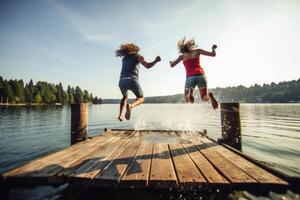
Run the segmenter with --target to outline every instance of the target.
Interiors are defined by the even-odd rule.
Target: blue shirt
[[[121,72],[120,79],[124,79],[128,78],[137,79],[138,81],[139,76],[139,72],[140,64],[139,66],[138,56],[135,54],[131,54],[124,56],[122,59],[122,67]]]

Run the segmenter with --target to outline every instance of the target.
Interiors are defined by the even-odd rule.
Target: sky
[[[121,66],[121,59],[115,56],[114,51],[123,43],[134,43],[141,47],[141,53],[147,61],[153,61],[156,55],[161,55],[162,61],[149,70],[141,66],[140,73],[140,84],[146,96],[168,95],[182,93],[184,88],[185,72],[182,62],[174,68],[170,68],[169,61],[178,57],[177,41],[185,36],[189,38],[195,38],[199,48],[210,51],[213,44],[218,45],[216,57],[209,57],[201,56],[200,61],[207,76],[209,88],[244,85],[249,86],[259,84],[292,80],[300,78],[300,52],[298,48],[300,44],[300,0],[163,0],[115,0],[111,1],[93,0],[0,0],[0,75],[6,79],[23,79],[26,83],[30,80],[57,83],[62,82],[65,89],[67,85],[78,86],[102,98],[120,98],[121,94],[118,87],[118,82]]]

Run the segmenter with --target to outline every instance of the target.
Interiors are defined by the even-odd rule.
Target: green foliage
[[[72,86],[68,86],[65,92],[61,83],[57,84],[52,84],[42,81],[38,81],[35,86],[32,80],[24,86],[23,80],[4,80],[0,75],[0,96],[2,100],[1,104],[2,103],[25,103],[29,104],[33,103],[38,104],[57,104],[55,103],[64,104],[79,103],[83,102],[87,103],[94,102],[93,95],[86,90],[82,91],[80,87],[77,86],[75,90]],[[98,99],[96,103],[99,103]]]
[[[41,92],[37,92],[34,96],[34,103],[38,104],[42,103],[42,97],[40,93]]]
[[[300,102],[300,79],[297,80],[280,82],[280,83],[263,84],[262,86],[255,84],[253,86],[247,87],[240,85],[241,86],[221,88],[210,89],[209,91],[213,93],[216,98],[221,102],[230,102],[253,103],[279,103]],[[185,102],[184,98],[182,94],[175,95],[166,96],[150,97],[145,97],[145,103],[181,103]],[[114,100],[105,100],[105,103],[110,103],[114,102]],[[195,90],[195,96],[199,98],[197,90]]]
[[[97,97],[97,95],[93,100],[93,104],[102,104],[102,99]]]
[[[256,84],[247,88],[247,87],[242,86],[222,88],[217,88],[211,90],[218,99],[222,102],[233,102],[233,101],[249,103],[283,103],[296,102],[300,102],[300,79],[297,80],[280,82],[280,83],[263,84],[262,86]]]
[[[14,97],[12,88],[8,81],[4,80],[3,83],[3,88],[1,96],[3,97],[2,100],[3,98],[3,102],[7,102],[5,101],[12,102],[14,99]]]

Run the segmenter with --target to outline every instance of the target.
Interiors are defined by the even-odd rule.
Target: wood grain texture
[[[228,184],[228,182],[214,167],[198,150],[193,144],[183,144],[184,147],[194,162],[202,173],[206,179],[208,183],[221,184]]]
[[[97,185],[107,187],[117,187],[120,181],[128,166],[134,157],[140,145],[141,144],[137,141],[130,141],[120,153],[120,154],[111,160],[111,162],[106,165],[94,178],[94,183]]]
[[[152,161],[149,181],[149,185],[150,187],[159,188],[167,188],[178,185],[177,184],[177,178],[174,169],[168,146],[168,144],[154,144]]]
[[[257,181],[255,180],[239,168],[223,157],[215,151],[213,150],[213,146],[215,146],[218,144],[214,144],[210,145],[206,143],[202,143],[198,142],[194,143],[195,147],[205,156],[207,160],[209,160],[216,169],[228,180],[232,183],[257,183]]]
[[[193,161],[190,157],[186,152],[184,148],[181,144],[169,144],[169,146],[173,161],[179,184],[182,186],[190,187],[191,186],[198,186],[206,182],[205,178],[202,175]]]
[[[167,189],[181,187],[196,187],[204,185],[210,187],[223,187],[239,186],[246,187],[254,185],[260,187],[265,185],[282,187],[287,185],[288,183],[270,173],[233,151],[221,146],[196,132],[186,131],[136,131],[132,130],[122,131],[113,130],[115,131],[108,131],[103,135],[97,136],[64,149],[44,157],[33,160],[27,164],[7,172],[1,175],[1,181],[6,181],[10,184],[16,184],[29,183],[30,185],[47,184],[55,184],[54,180],[60,180],[56,184],[60,184],[68,182],[90,186],[132,188],[144,188]]]
[[[151,164],[153,149],[153,144],[142,143],[138,150],[136,155],[131,163],[128,168],[122,179],[121,183],[121,187],[124,188],[144,188],[148,186],[148,182]]]

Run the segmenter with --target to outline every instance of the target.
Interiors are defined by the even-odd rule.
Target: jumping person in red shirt
[[[186,70],[186,78],[185,89],[184,93],[186,102],[194,103],[194,99],[193,92],[196,86],[198,87],[201,97],[203,101],[211,101],[211,104],[214,109],[218,109],[218,103],[211,92],[207,94],[207,82],[205,74],[203,69],[200,64],[200,55],[210,56],[214,57],[216,54],[215,49],[218,47],[215,45],[212,46],[212,50],[211,52],[200,49],[196,49],[197,45],[195,43],[194,39],[186,40],[185,36],[183,39],[178,42],[178,48],[181,55],[174,61],[170,61],[170,66],[173,67],[182,60]]]

